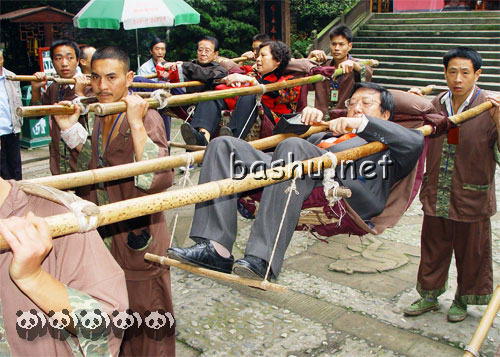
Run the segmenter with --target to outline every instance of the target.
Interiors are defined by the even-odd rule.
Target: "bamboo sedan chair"
[[[326,197],[322,186],[315,188],[302,207],[302,212],[295,230],[304,230],[317,233],[322,236],[328,237],[340,234],[352,234],[360,236],[370,233],[376,235],[380,234],[387,228],[394,227],[415,198],[423,178],[427,141],[417,165],[408,176],[394,184],[391,189],[385,208],[379,215],[366,222],[354,211],[344,199],[334,202],[330,197]],[[417,128],[423,125],[423,118],[429,114],[436,114],[436,110],[429,100],[412,94],[396,90],[390,90],[395,100],[395,114],[393,121],[408,128]],[[246,218],[254,218],[263,192],[258,192],[239,199],[238,206],[239,213]],[[329,113],[331,118],[345,116],[346,110],[333,110]]]

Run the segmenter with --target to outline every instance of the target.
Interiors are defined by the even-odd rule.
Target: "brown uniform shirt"
[[[125,273],[129,293],[130,309],[143,315],[146,310],[155,311],[162,309],[173,315],[173,308],[170,281],[170,270],[165,267],[160,267],[144,260],[145,252],[163,256],[170,245],[170,236],[163,211],[158,213],[124,221],[107,226],[106,236],[112,235],[111,253]],[[124,112],[124,117],[120,126],[115,128],[119,133],[109,144],[103,153],[107,138],[102,137],[103,118],[96,116],[92,133],[92,156],[89,167],[93,169],[99,166],[98,152],[104,166],[113,166],[134,162],[134,148],[131,130]],[[111,203],[143,196],[164,191],[173,184],[174,171],[170,169],[105,183],[104,189]],[[158,341],[147,337],[144,333],[123,343],[122,355],[175,355],[175,342],[174,329],[165,337]],[[143,122],[148,136],[142,159],[146,160],[169,155],[163,121],[156,110],[148,110]],[[145,246],[139,244],[141,239],[147,242]]]
[[[497,131],[489,112],[487,111],[460,125],[458,145],[448,144],[446,134],[429,140],[427,155],[426,170],[420,194],[420,200],[422,201],[424,214],[442,217],[457,221],[468,222],[480,221],[496,213],[495,183],[494,179],[495,161],[499,162],[497,143]],[[476,87],[471,98],[472,102],[464,110],[477,106],[485,101],[486,93]],[[446,105],[441,103],[441,98],[449,92],[434,97],[433,103],[438,111],[446,113]]]
[[[57,175],[62,173],[75,172],[77,163],[78,153],[77,149],[70,149],[61,139],[60,128],[55,120],[50,115],[50,121],[49,119],[51,142],[49,147],[50,157],[50,162],[49,160],[51,175]],[[41,100],[43,105],[52,105],[64,100],[71,101],[77,97],[74,91],[74,87],[67,85],[63,87],[56,83],[52,83],[42,95]],[[92,93],[91,87],[87,87],[85,95],[89,97]],[[84,115],[79,120],[84,127],[87,127]]]
[[[66,286],[72,309],[75,313],[81,309],[96,308],[112,317],[113,310],[123,311],[129,308],[124,273],[107,250],[96,230],[85,233],[77,233],[53,239],[53,248],[42,264],[42,268]],[[121,340],[111,333],[103,340],[93,341],[82,338],[70,337],[68,342],[55,339],[47,332],[31,341],[21,338],[16,330],[17,311],[29,312],[32,308],[42,314],[41,310],[11,281],[9,274],[9,267],[13,254],[9,251],[3,251],[0,255],[0,309],[0,329],[3,329],[0,338],[0,355],[9,354],[19,356],[72,356],[74,350],[81,350],[84,355],[118,355]],[[65,207],[42,198],[27,194],[20,190],[15,181],[9,181],[12,187],[8,196],[0,208],[0,219],[12,216],[24,216],[29,210],[42,217],[64,213],[68,211]]]
[[[320,82],[314,84],[315,92],[315,107],[325,113],[327,113],[329,109],[345,109],[345,100],[349,98],[355,83],[358,82],[370,82],[373,74],[373,69],[370,67],[365,65],[361,65],[362,69],[361,73],[356,71],[337,77],[338,82],[336,85],[336,89],[338,92],[338,98],[335,104],[331,101],[331,94],[332,84],[330,80],[327,80]],[[333,59],[326,62],[323,66],[334,66]],[[360,60],[358,59],[350,57],[349,59],[357,62]]]

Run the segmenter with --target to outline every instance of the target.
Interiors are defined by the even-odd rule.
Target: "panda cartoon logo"
[[[27,312],[20,310],[16,312],[17,319],[16,320],[16,329],[19,337],[26,340],[31,341],[38,337],[45,336],[47,329],[47,320],[44,314],[35,310],[36,309],[32,309]]]
[[[70,312],[66,309],[61,310],[63,311],[55,312],[52,310],[48,313],[49,318],[48,323],[49,321],[48,328],[49,332],[52,338],[59,340],[64,341],[72,334],[65,329],[69,326],[77,326],[77,317],[72,313],[68,313]]]
[[[175,320],[170,312],[160,309],[160,310],[151,312],[149,310],[145,312],[144,324],[144,328],[148,337],[157,341],[159,341],[166,336],[172,336],[175,332]]]
[[[130,309],[125,310],[120,312],[116,310],[112,312],[112,327],[114,335],[119,338],[123,338],[125,340],[130,340],[132,337],[137,336],[141,333],[142,329],[142,318],[138,312],[134,312]]]
[[[108,336],[110,329],[110,320],[109,316],[105,313],[98,309],[92,310],[83,310],[79,312],[78,332],[84,337],[93,341],[97,341],[99,339],[104,336]]]

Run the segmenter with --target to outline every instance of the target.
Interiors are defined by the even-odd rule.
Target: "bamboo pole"
[[[359,61],[358,63],[370,66],[371,67],[376,67],[379,65],[379,61],[374,59],[369,59],[367,60]],[[337,68],[334,72],[331,77],[333,79],[343,74],[344,73],[342,68]]]
[[[472,357],[479,356],[479,350],[483,342],[486,337],[488,332],[491,327],[493,322],[500,307],[500,283],[496,288],[494,293],[492,297],[470,342],[465,348],[464,357]]]
[[[286,88],[319,82],[326,79],[321,75],[314,75],[314,76],[299,78],[281,82],[277,82],[265,85],[258,85],[247,87],[232,88],[228,89],[188,94],[172,96],[168,98],[168,102],[167,107],[196,103],[200,102],[239,96],[255,94],[261,94]],[[120,113],[126,111],[126,102],[116,102],[114,103],[98,103],[95,108],[96,114],[102,116]],[[150,98],[152,99],[147,99],[149,103],[149,108],[157,108],[160,104],[156,98]],[[265,86],[265,92],[263,89]]]
[[[6,79],[13,81],[19,81],[36,82],[40,82],[44,81],[33,75],[12,75],[10,76],[6,76]],[[60,84],[74,84],[76,83],[74,78],[63,78],[47,75],[45,81],[53,81]],[[87,81],[87,85],[90,85],[90,81]]]
[[[423,95],[427,95],[433,92],[433,91],[435,87],[435,85],[429,85],[427,86],[426,86],[422,88],[420,88],[420,93]]]
[[[290,87],[299,86],[304,84],[315,83],[323,80],[326,78],[318,74],[313,76],[301,78],[259,86],[233,88],[229,89],[210,91],[188,94],[175,95],[168,98],[167,107],[172,107],[225,98],[253,94],[258,94],[263,92],[262,87],[268,92]],[[17,107],[16,114],[22,117],[42,116],[55,114],[68,115],[74,114],[74,106],[65,106],[57,105],[50,105]],[[126,103],[122,101],[111,103],[96,103],[91,106],[91,110],[102,116],[120,113],[126,111]],[[156,98],[145,98],[148,103],[148,107],[154,109],[159,107],[160,103]]]
[[[168,89],[184,87],[190,87],[204,85],[205,83],[198,81],[187,81],[189,82],[169,83],[170,82],[164,83],[153,83],[133,82],[130,86],[130,88],[145,88]],[[33,75],[13,75],[5,77],[9,80],[16,81],[29,81],[42,82],[39,78]],[[46,76],[46,81],[53,81],[60,84],[75,84],[76,82],[74,78],[62,78],[51,76]],[[87,81],[87,86],[90,86],[90,81]],[[145,76],[141,76],[139,77],[150,78]],[[155,74],[151,79],[156,77]]]
[[[276,167],[248,175],[240,180],[230,178],[209,182],[195,186],[167,191],[112,203],[98,207],[99,211],[97,219],[97,227],[155,213],[192,204],[206,201],[266,186],[292,178],[296,174],[297,163],[292,163],[281,167]],[[52,236],[56,237],[77,232],[80,230],[78,218],[72,211],[62,214],[45,217],[51,231]],[[359,147],[335,153],[339,162],[346,160],[354,160],[384,149],[385,145],[379,142],[373,142]],[[330,167],[332,163],[327,155],[307,160],[301,162],[304,174]],[[0,242],[0,250],[9,248],[7,243],[2,236]]]
[[[225,61],[239,62],[243,61],[247,61],[249,57],[243,56],[234,58],[229,59],[227,58],[217,57],[214,62],[221,63]]]
[[[200,81],[188,81],[186,82],[171,83],[169,82],[157,82],[153,83],[143,82],[134,82],[133,81],[129,88],[141,88],[164,89],[170,89],[184,87],[191,87],[205,85],[205,83]]]
[[[66,189],[130,177],[146,173],[175,168],[181,166],[186,165],[191,156],[195,163],[199,163],[203,160],[204,151],[198,151],[190,154],[184,154],[115,166],[60,175],[43,177],[26,181],[53,187],[60,189]],[[454,124],[459,124],[478,115],[492,107],[491,102],[487,101],[479,105],[449,118]],[[275,146],[284,139],[298,136],[293,134],[280,134],[269,137],[249,142],[256,150],[264,150]],[[304,138],[316,133],[327,130],[327,126],[311,127],[306,133],[297,137]],[[420,128],[424,136],[432,134],[432,126],[426,125]]]
[[[32,179],[25,181],[53,187],[59,189],[66,189],[115,180],[134,176],[150,172],[154,172],[185,166],[188,161],[192,163],[198,163],[202,162],[204,151],[196,151],[196,152],[164,157],[132,163],[84,171]],[[265,150],[277,146],[278,143],[290,137],[297,137],[295,134],[281,134],[249,142],[251,146],[258,150]],[[312,127],[306,133],[299,136],[298,137],[304,138],[316,133],[326,130],[326,127]]]
[[[148,79],[153,79],[158,77],[157,73],[151,73],[153,74],[135,75],[135,77],[142,77]]]
[[[195,151],[205,150],[206,146],[192,145],[185,144],[168,141],[168,146],[172,147],[181,148],[188,150]]]
[[[242,284],[253,287],[259,288],[263,290],[276,291],[274,292],[284,293],[288,292],[288,288],[284,286],[266,281],[255,280],[224,273],[191,265],[182,263],[174,259],[171,259],[167,257],[155,255],[150,253],[146,253],[144,259],[163,265],[174,266],[187,271],[198,275],[202,275],[207,277],[225,281],[235,283]]]

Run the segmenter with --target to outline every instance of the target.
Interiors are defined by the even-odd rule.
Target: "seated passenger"
[[[237,87],[244,85],[251,85],[268,84],[292,79],[292,75],[284,75],[284,71],[291,59],[290,48],[282,42],[272,41],[260,45],[259,55],[257,59],[254,71],[248,75],[233,73],[222,79],[224,83],[230,86]],[[197,109],[201,113],[194,118],[191,124],[186,123],[181,126],[181,132],[187,144],[196,145],[206,145],[217,131],[221,117],[221,111],[226,106],[215,101],[199,103]],[[231,135],[238,138],[245,138],[257,117],[258,113],[256,106],[256,95],[239,96],[228,127],[221,129],[221,135]],[[294,111],[299,97],[300,87],[293,87],[267,93],[262,96],[262,102],[264,113],[274,125],[278,122],[280,115],[290,113]]]
[[[407,129],[390,121],[394,111],[394,102],[391,94],[384,88],[372,83],[357,83],[347,104],[348,109],[347,116],[329,122],[330,132],[313,135],[309,139],[289,138],[279,144],[274,153],[264,153],[253,148],[245,141],[229,137],[217,138],[207,146],[200,175],[199,184],[231,177],[236,159],[239,167],[244,166],[248,169],[257,161],[264,163],[260,167],[270,168],[272,164],[294,160],[304,160],[324,155],[327,151],[336,152],[357,147],[373,141],[379,141],[389,146],[386,150],[355,161],[355,168],[361,168],[369,164],[374,170],[364,176],[340,175],[340,164],[336,169],[338,182],[352,191],[352,197],[345,200],[363,220],[368,221],[383,211],[392,185],[410,173],[418,160],[424,145],[423,135],[419,131]],[[298,221],[302,205],[315,187],[322,185],[322,180],[317,177],[306,176],[296,181],[298,194],[291,195],[280,236],[276,238],[287,199],[286,188],[291,184],[285,181],[265,187],[254,224],[249,237],[244,258],[235,262],[231,252],[237,233],[237,194],[196,204],[190,236],[197,244],[187,248],[169,248],[167,256],[190,264],[228,273],[233,272],[241,276],[254,279],[264,279],[268,267],[275,240],[279,239],[276,251],[271,264],[271,277],[276,278],[280,272],[285,253]],[[305,108],[302,114],[304,124],[312,124],[322,120],[324,114],[316,108]],[[339,140],[340,135],[350,133],[352,128],[357,134],[347,140],[345,135]]]

